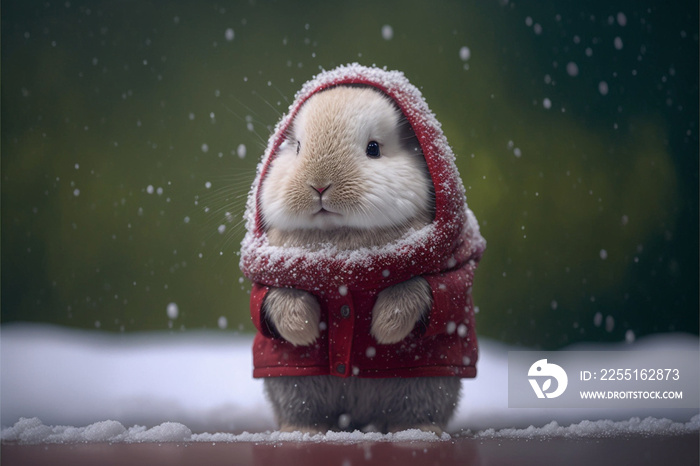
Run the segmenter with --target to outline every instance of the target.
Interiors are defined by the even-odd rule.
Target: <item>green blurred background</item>
[[[474,286],[479,334],[510,343],[555,349],[577,341],[628,341],[655,332],[698,332],[698,2],[645,1],[535,2],[484,1],[454,2],[270,2],[136,1],[2,1],[2,270],[2,322],[32,321],[117,332],[205,329],[252,332],[247,305],[249,287],[237,267],[243,204],[268,135],[302,84],[320,70],[354,61],[402,70],[423,92],[455,151],[468,196],[489,245]]]

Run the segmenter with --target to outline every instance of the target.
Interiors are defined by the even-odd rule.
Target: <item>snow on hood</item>
[[[464,187],[455,163],[455,157],[434,114],[430,110],[419,90],[409,82],[402,72],[363,66],[356,63],[322,72],[304,84],[289,109],[276,126],[258,168],[255,180],[249,193],[245,215],[247,233],[242,243],[240,266],[246,276],[256,282],[274,286],[282,285],[310,289],[319,287],[319,283],[309,284],[307,276],[324,277],[333,285],[342,285],[357,289],[381,282],[386,286],[416,276],[416,263],[420,274],[438,272],[468,261],[478,262],[485,248],[485,242],[480,233],[476,218],[467,206]],[[304,103],[314,94],[330,87],[345,84],[361,84],[371,86],[383,92],[397,104],[411,125],[422,148],[433,183],[435,194],[435,220],[420,230],[409,230],[404,237],[386,246],[348,251],[339,250],[331,246],[313,252],[302,248],[276,247],[270,245],[263,226],[259,207],[261,184],[285,137],[285,133]],[[308,274],[309,263],[316,269]]]

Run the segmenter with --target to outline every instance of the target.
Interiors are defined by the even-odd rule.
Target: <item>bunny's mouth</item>
[[[342,215],[336,212],[330,211],[324,208],[325,207],[319,207],[321,208],[312,215],[314,216],[318,216],[322,217],[331,216],[342,216]]]

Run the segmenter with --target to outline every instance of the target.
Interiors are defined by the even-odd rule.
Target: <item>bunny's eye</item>
[[[366,150],[366,154],[367,156],[372,158],[376,158],[380,157],[380,149],[379,144],[375,141],[370,141],[367,146]]]
[[[297,141],[296,152],[297,156],[299,154],[300,150],[300,141]]]

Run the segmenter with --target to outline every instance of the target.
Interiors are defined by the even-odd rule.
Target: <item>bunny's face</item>
[[[417,217],[431,219],[434,200],[432,184],[420,146],[408,123],[398,108],[380,92],[370,87],[340,86],[316,93],[303,105],[288,131],[287,139],[280,147],[263,182],[260,206],[265,227],[287,231],[317,229],[328,230],[347,228],[366,230],[381,228],[404,228]]]

